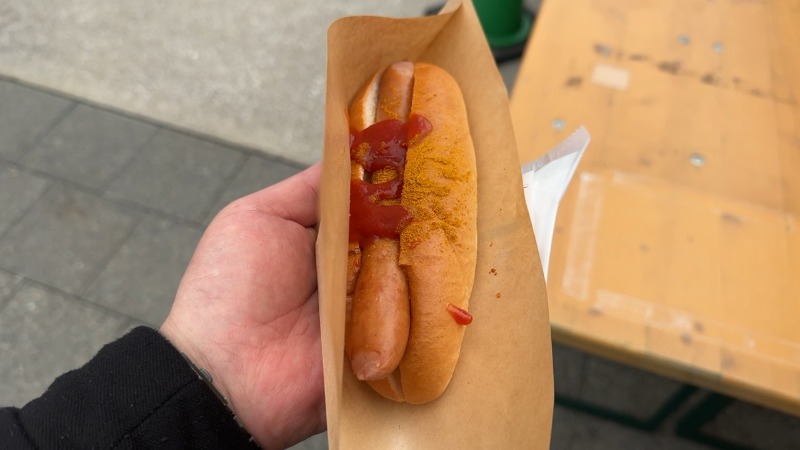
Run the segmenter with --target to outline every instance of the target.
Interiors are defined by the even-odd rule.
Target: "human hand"
[[[201,239],[181,282],[171,311],[159,331],[199,367],[207,369],[213,377],[213,383],[229,401],[231,408],[260,445],[265,448],[285,448],[325,429],[325,416],[315,260],[315,249],[320,165],[318,164],[289,179],[231,203],[214,218]]]

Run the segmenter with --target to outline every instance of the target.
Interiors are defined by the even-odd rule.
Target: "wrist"
[[[212,367],[209,360],[193,341],[180,331],[176,325],[168,318],[158,330],[179,352],[199,378],[207,384],[212,392],[216,395],[223,404],[235,414],[230,399],[230,394],[221,379],[221,375]]]

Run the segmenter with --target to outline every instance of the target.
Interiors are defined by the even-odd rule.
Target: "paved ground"
[[[217,68],[234,67],[252,77],[234,80],[203,65],[204,57],[243,57],[222,52],[215,41],[210,53],[192,54],[199,37],[185,32],[165,54],[182,58],[168,78],[147,87],[141,83],[154,77],[145,67],[159,67],[157,61],[129,63],[115,45],[130,48],[131,40],[109,38],[89,52],[81,45],[90,41],[86,29],[106,37],[100,17],[110,12],[101,8],[93,15],[84,13],[90,0],[73,0],[69,7],[53,1],[31,2],[14,0],[0,3],[0,71],[26,81],[0,80],[0,405],[21,405],[41,393],[56,375],[83,364],[104,344],[139,324],[158,326],[168,312],[178,281],[207,222],[227,202],[296,173],[319,154],[316,127],[320,127],[322,34],[318,32],[286,48],[287,39],[272,31],[262,45],[257,33],[247,36],[259,49],[248,62],[223,60]],[[680,384],[557,345],[554,349],[557,394],[643,419],[680,388]],[[672,432],[677,418],[706,395],[700,391],[656,432],[645,432],[556,405],[553,429],[553,449],[709,449],[678,437]],[[799,419],[742,402],[735,402],[702,429],[710,435],[746,446],[776,449],[799,447],[800,423]],[[296,10],[293,22],[280,13],[249,17],[244,33],[271,29],[263,23],[282,19],[284,33],[298,33],[295,25],[357,12],[336,2],[323,2],[323,11]],[[205,132],[202,125],[226,115],[235,98],[258,92],[252,111],[241,111],[217,130]],[[273,54],[292,61],[301,58],[291,72],[264,73],[258,58]],[[361,5],[362,10],[401,15],[419,10],[399,0]],[[270,143],[256,149],[234,147],[206,136],[220,136],[227,141],[245,123],[252,128],[244,141]],[[51,17],[72,18],[86,25],[75,35],[65,28],[35,28],[31,24]],[[128,11],[130,23],[149,24],[146,12],[164,3],[147,1]],[[301,76],[313,88],[303,96],[290,96],[282,86]],[[235,24],[238,16],[248,17],[253,2],[238,2],[221,22]],[[204,69],[202,92],[192,97],[194,70],[195,59]],[[304,449],[326,448],[324,433],[298,446]],[[210,116],[175,116],[175,111],[193,111],[208,105]],[[183,24],[203,24],[205,12],[197,10]],[[181,7],[173,5],[157,19],[168,22]],[[56,94],[29,86],[26,82],[50,86],[65,94]],[[509,84],[514,80],[515,64],[502,67]],[[111,59],[89,60],[89,53]],[[122,109],[136,112],[136,116],[114,112]],[[187,127],[201,131],[203,135],[184,132]],[[120,102],[102,102],[119,94]],[[288,133],[295,127],[305,130],[297,134]],[[113,108],[94,106],[97,101]]]
[[[176,126],[309,163],[319,158],[323,122],[318,112],[324,110],[326,30],[331,21],[347,15],[368,14],[400,17],[420,14],[426,3],[401,0],[312,0],[308,1],[218,0],[136,0],[4,0],[0,2],[0,74],[155,119]]]

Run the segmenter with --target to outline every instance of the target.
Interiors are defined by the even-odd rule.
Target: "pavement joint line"
[[[93,187],[82,184],[78,182],[57,176],[42,170],[31,167],[21,162],[12,161],[0,157],[0,161],[5,162],[13,166],[20,171],[46,180],[54,184],[61,184],[70,187],[88,194],[94,195],[99,197],[103,197],[103,192]]]
[[[111,261],[119,252],[122,248],[131,238],[144,221],[144,217],[140,214],[137,214],[133,225],[125,236],[117,245],[104,256],[98,265],[98,270],[92,276],[88,277],[78,289],[79,295],[88,299],[88,291],[94,283],[108,266]]]
[[[21,161],[31,152],[36,148],[37,148],[44,138],[48,135],[70,115],[77,107],[78,103],[72,100],[72,104],[68,107],[57,117],[37,136],[32,144],[28,148],[23,151],[19,157],[19,161]]]
[[[198,230],[204,230],[206,225],[200,220],[188,219],[146,206],[136,202],[112,195],[107,195],[107,193],[93,187],[88,186],[35,169],[29,167],[17,162],[0,157],[0,163],[5,163],[22,172],[44,179],[50,183],[50,184],[43,194],[54,186],[59,185],[77,190],[85,194],[93,196],[113,203],[120,207],[133,210],[141,214],[145,214],[159,219],[166,220]],[[10,224],[9,229],[19,221],[33,207],[33,203],[19,218]],[[0,233],[0,239],[2,239],[8,229]],[[34,203],[38,203],[38,198]]]
[[[42,193],[26,208],[22,212],[20,215],[8,224],[5,230],[0,230],[0,241],[2,241],[9,232],[20,222],[25,218],[30,211],[34,209],[34,208],[49,191],[54,188],[55,183],[50,180],[47,180],[48,184],[46,188],[42,190]]]
[[[111,195],[107,195],[103,194],[98,197],[113,202],[119,206],[125,208],[138,212],[140,214],[144,214],[157,219],[166,220],[176,224],[186,226],[193,229],[202,231],[206,228],[202,221],[182,217],[153,208],[141,204],[124,198]]]
[[[230,174],[224,178],[220,188],[211,196],[213,200],[203,211],[201,215],[203,223],[210,222],[213,218],[208,217],[221,199],[224,194],[236,178],[242,171],[245,167],[249,159],[249,155],[242,154],[234,170],[232,170]]]
[[[260,149],[251,147],[208,134],[180,126],[148,116],[117,108],[67,93],[27,82],[18,78],[0,74],[0,81],[4,81],[42,92],[77,103],[70,108],[69,112],[79,104],[83,104],[91,107],[158,127],[196,138],[203,141],[229,148],[245,153],[261,157],[271,161],[287,165],[294,168],[302,170],[310,166],[308,164],[275,154],[267,147]]]
[[[0,299],[0,315],[4,309],[11,301],[21,290],[24,283],[25,279],[24,275],[15,272],[0,268],[0,272],[1,271],[8,274],[13,276],[14,278],[18,278],[7,295],[1,298]]]
[[[73,294],[62,290],[45,282],[28,277],[23,275],[23,281],[19,283],[19,288],[17,293],[22,290],[24,286],[29,286],[41,289],[48,292],[62,297],[71,302],[84,305],[122,320],[144,323],[145,321],[91,300],[79,295]]]
[[[102,192],[107,192],[112,183],[118,179],[120,175],[132,165],[138,155],[152,142],[162,129],[162,128],[156,126],[152,134],[139,146],[136,149],[122,165],[109,176],[108,180],[102,184],[102,186],[98,189]]]

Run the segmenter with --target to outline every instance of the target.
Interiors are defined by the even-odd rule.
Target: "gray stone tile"
[[[132,162],[119,177],[109,187],[108,196],[122,198],[179,217],[200,222],[204,219],[233,174],[245,157],[242,153],[226,147],[166,130],[161,130],[146,147],[137,154]]]
[[[38,145],[25,155],[21,161],[23,165],[78,183],[99,189],[104,187],[153,135],[158,130],[155,126],[85,105],[80,105],[72,111],[40,141]]]
[[[616,412],[625,413],[641,418],[650,416],[671,395],[680,388],[681,384],[675,381],[594,356],[589,356],[586,362],[581,392],[581,398],[588,402],[606,407]]]
[[[27,209],[40,197],[47,187],[49,183],[43,179],[27,173],[24,173],[12,166],[0,163],[0,215],[0,236],[2,236],[3,232],[22,216]],[[0,132],[0,142],[3,139],[1,130]]]
[[[713,421],[702,428],[703,432],[722,439],[742,445],[762,449],[789,449],[796,448],[800,442],[800,418],[745,402],[736,401],[723,410]]]
[[[207,222],[211,220],[222,208],[232,201],[249,194],[281,181],[297,173],[301,170],[293,166],[259,156],[250,155],[245,164],[225,191],[212,209],[207,217]]]
[[[0,313],[5,303],[5,302],[11,294],[15,288],[17,286],[22,282],[23,278],[21,275],[8,272],[0,270]]]
[[[200,8],[196,0],[162,0],[117,1],[112,8],[100,0],[89,3],[53,2],[45,4],[28,0],[3,0],[0,5],[10,5],[10,12],[21,12],[10,25],[0,30],[0,71],[123,110],[133,112],[253,148],[260,148],[286,158],[309,163],[319,159],[321,152],[325,92],[326,30],[333,20],[352,14],[415,16],[423,11],[426,2],[401,0],[335,1],[304,2],[249,0],[203,2]],[[81,26],[51,26],[55,16],[61,23]]]
[[[288,450],[328,450],[327,436],[327,432],[324,432],[313,436],[289,448]]]
[[[99,272],[101,267],[122,243],[132,229],[138,217],[135,213],[119,206],[108,200],[90,195],[61,185],[54,185],[0,240],[0,267],[25,275],[35,280],[70,293],[80,293]]]
[[[553,413],[553,422],[551,432],[550,450],[567,450],[571,448],[573,439],[575,432],[575,426],[574,421],[583,419],[569,410],[555,405]]]
[[[551,449],[596,450],[644,449],[651,450],[708,450],[708,447],[681,439],[677,437],[669,431],[649,433],[623,426],[564,408],[556,406],[554,413],[553,437]]]
[[[132,234],[106,266],[87,292],[87,298],[140,320],[153,326],[159,326],[166,317],[171,307],[177,287],[203,231],[161,219],[147,218],[139,224]]]
[[[122,335],[128,328],[127,319],[113,316],[84,302],[32,285],[25,285],[8,304],[0,316],[0,367],[0,405],[14,405],[19,406],[40,395],[58,375],[80,366],[90,359],[103,345]]]
[[[8,81],[0,80],[0,157],[16,161],[38,141],[64,114],[73,105],[71,101]]]
[[[498,69],[504,81],[507,90],[510,96],[512,92],[521,63],[521,59],[514,59],[502,63],[498,65]]]
[[[587,357],[586,353],[580,351],[566,346],[554,343],[553,348],[554,384],[556,393],[567,396],[571,398],[579,398],[581,391],[583,378]]]

